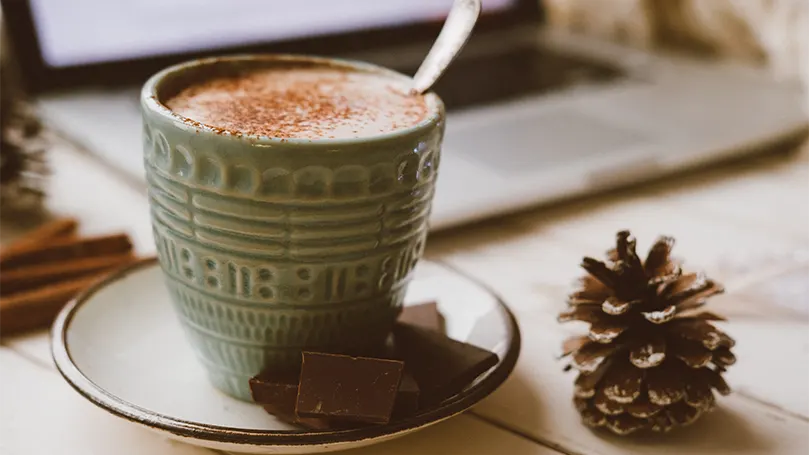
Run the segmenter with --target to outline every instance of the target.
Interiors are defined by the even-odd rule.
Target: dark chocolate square
[[[269,404],[282,409],[294,409],[295,402],[297,397],[299,374],[296,372],[276,372],[265,370],[258,375],[250,379],[249,384],[254,402],[261,404]]]
[[[419,411],[419,403],[420,389],[412,375],[405,367],[399,387],[393,412],[394,418],[402,418],[414,415]]]
[[[270,414],[285,422],[301,426],[309,429],[324,430],[334,428],[327,420],[316,418],[301,418],[295,414],[295,407],[298,389],[298,373],[277,373],[265,371],[250,379],[249,383],[254,401],[259,404]]]
[[[302,417],[326,418],[335,421],[347,421],[384,424],[390,420],[399,387],[404,366],[401,361],[348,356],[322,353],[304,352],[295,414]]]
[[[408,324],[398,323],[394,329],[394,337],[395,358],[405,361],[408,371],[412,373],[420,389],[420,404],[422,408],[439,402],[460,392],[482,374],[497,364],[498,358],[496,354],[473,345],[454,340],[436,332]]]

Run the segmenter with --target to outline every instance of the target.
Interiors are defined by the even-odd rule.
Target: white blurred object
[[[804,103],[806,103],[806,109],[809,110],[809,1],[804,1],[804,6],[801,10],[797,22],[796,29],[797,41],[796,46],[798,50],[798,74],[803,84],[804,98]]]
[[[807,16],[809,12],[809,0],[780,0],[776,1],[754,0],[734,0],[729,2],[734,12],[744,21],[755,34],[756,41],[765,53],[772,68],[779,76],[790,77],[800,76],[801,72],[800,67],[806,63],[806,49],[809,38],[809,28],[807,28]]]
[[[615,19],[612,23],[612,29],[624,40],[628,42],[635,42],[640,48],[647,48],[652,46],[654,37],[654,29],[651,23],[648,19],[649,9],[642,4],[636,7],[636,0],[599,0],[599,2],[605,4],[610,3],[615,12]]]
[[[575,9],[576,3],[569,0],[540,0],[540,2],[546,9],[546,13],[548,22],[559,28],[571,28],[572,14]]]
[[[753,61],[764,59],[778,78],[785,80],[798,80],[803,84],[807,110],[809,110],[809,0],[574,0],[541,0],[547,8],[550,23],[560,28],[574,30],[623,42],[637,47],[648,48],[667,38],[707,48],[729,58]]]
[[[651,47],[654,42],[654,29],[649,8],[646,0],[544,0],[549,22],[562,28],[572,30],[584,32],[597,36],[613,39],[636,47],[645,48]]]
[[[748,20],[754,17],[764,18],[762,9],[764,1],[756,0],[721,0],[719,1],[686,1],[681,3],[680,17],[684,22],[683,27],[697,40],[706,44],[713,50],[727,57],[743,59],[754,61],[760,58],[763,52],[761,44],[757,38],[759,34],[754,31],[760,25]]]
[[[728,0],[707,2],[691,0],[689,4],[695,8],[709,5],[726,5],[727,12],[723,15],[733,17],[737,22],[746,24],[747,29],[753,33],[751,46],[757,45],[766,57],[768,64],[777,78],[788,80],[799,80],[803,83],[807,110],[809,110],[809,0]],[[736,37],[733,33],[724,33],[722,27],[714,27],[714,36],[722,36],[722,50],[731,48]]]
[[[786,80],[800,80],[809,91],[809,0],[724,0],[707,2],[696,0],[691,0],[683,3],[693,14],[699,29],[709,39],[720,54],[733,58],[744,58],[760,53],[764,55],[767,63],[777,77]]]

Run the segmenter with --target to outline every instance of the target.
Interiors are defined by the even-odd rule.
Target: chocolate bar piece
[[[436,301],[416,305],[404,306],[398,320],[400,322],[410,324],[438,332],[439,333],[445,333],[445,321],[443,316],[438,309]]]
[[[348,356],[304,351],[297,400],[295,411],[297,415],[303,417],[326,418],[333,421],[346,421],[385,424],[390,420],[400,383],[404,364],[401,361]]]
[[[496,354],[466,343],[453,340],[444,335],[411,324],[397,323],[394,329],[395,345],[395,357],[404,361],[420,388],[420,407],[432,405],[460,392],[482,374],[498,363],[498,358]]]
[[[299,425],[309,429],[325,430],[333,428],[327,420],[318,418],[300,418],[295,413],[295,407],[298,391],[298,375],[293,373],[277,373],[265,371],[250,379],[249,383],[253,399],[256,403],[261,404],[267,412],[288,423]]]
[[[412,375],[405,367],[399,387],[392,415],[396,418],[408,417],[416,414],[419,409],[419,401],[420,389]]]
[[[298,389],[298,381],[299,377],[297,373],[289,372],[275,372],[265,370],[258,375],[250,379],[249,384],[254,402],[261,404],[270,404],[284,408],[287,403],[291,403],[293,411]]]

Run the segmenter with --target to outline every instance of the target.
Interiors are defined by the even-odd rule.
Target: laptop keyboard
[[[482,164],[487,168],[505,178],[534,174],[538,171],[584,162],[592,157],[603,156],[653,143],[654,138],[641,131],[619,127],[575,109],[568,107],[530,112],[523,112],[506,120],[493,120],[486,128],[455,131],[450,124],[444,143],[445,150],[457,152]]]
[[[512,100],[527,95],[536,95],[580,84],[592,84],[609,82],[625,76],[624,72],[618,67],[605,63],[544,48],[532,43],[521,43],[516,46],[493,53],[471,55],[467,53],[462,53],[434,86],[434,90],[443,100],[448,110],[457,110]],[[140,87],[131,90],[133,105],[139,109],[139,97]],[[414,74],[418,68],[414,66],[393,68],[405,74]]]
[[[528,95],[536,95],[566,87],[584,83],[591,84],[608,82],[622,77],[626,74],[619,68],[605,63],[555,51],[529,43],[521,43],[514,47],[490,54],[479,55],[460,55],[434,87],[435,92],[443,99],[448,110],[455,110],[506,101]],[[417,68],[399,68],[406,74],[414,74]]]

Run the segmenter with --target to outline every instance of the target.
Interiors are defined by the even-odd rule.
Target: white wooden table
[[[432,236],[427,257],[447,261],[493,286],[516,311],[523,334],[523,348],[515,373],[502,388],[467,414],[408,437],[353,452],[359,454],[499,454],[534,455],[559,454],[809,454],[809,262],[809,149],[788,158],[762,158],[696,175],[554,207],[538,210]],[[554,322],[570,283],[579,273],[580,256],[601,254],[613,241],[616,230],[631,229],[644,249],[661,233],[677,237],[676,254],[687,259],[686,265],[703,270],[726,285],[730,292],[714,300],[714,309],[732,318],[726,329],[736,338],[738,362],[726,376],[735,393],[720,400],[720,408],[693,426],[658,439],[644,438],[619,439],[584,429],[570,401],[573,377],[563,373],[555,355],[567,328]],[[85,401],[60,378],[50,358],[46,331],[4,340],[0,346],[0,455],[84,455],[105,454],[202,455],[214,452],[172,442],[115,417]],[[140,254],[153,253],[145,191],[123,183],[91,158],[64,147],[54,151],[50,206],[55,213],[79,217],[86,232],[129,231]],[[4,240],[14,234],[5,228]]]

